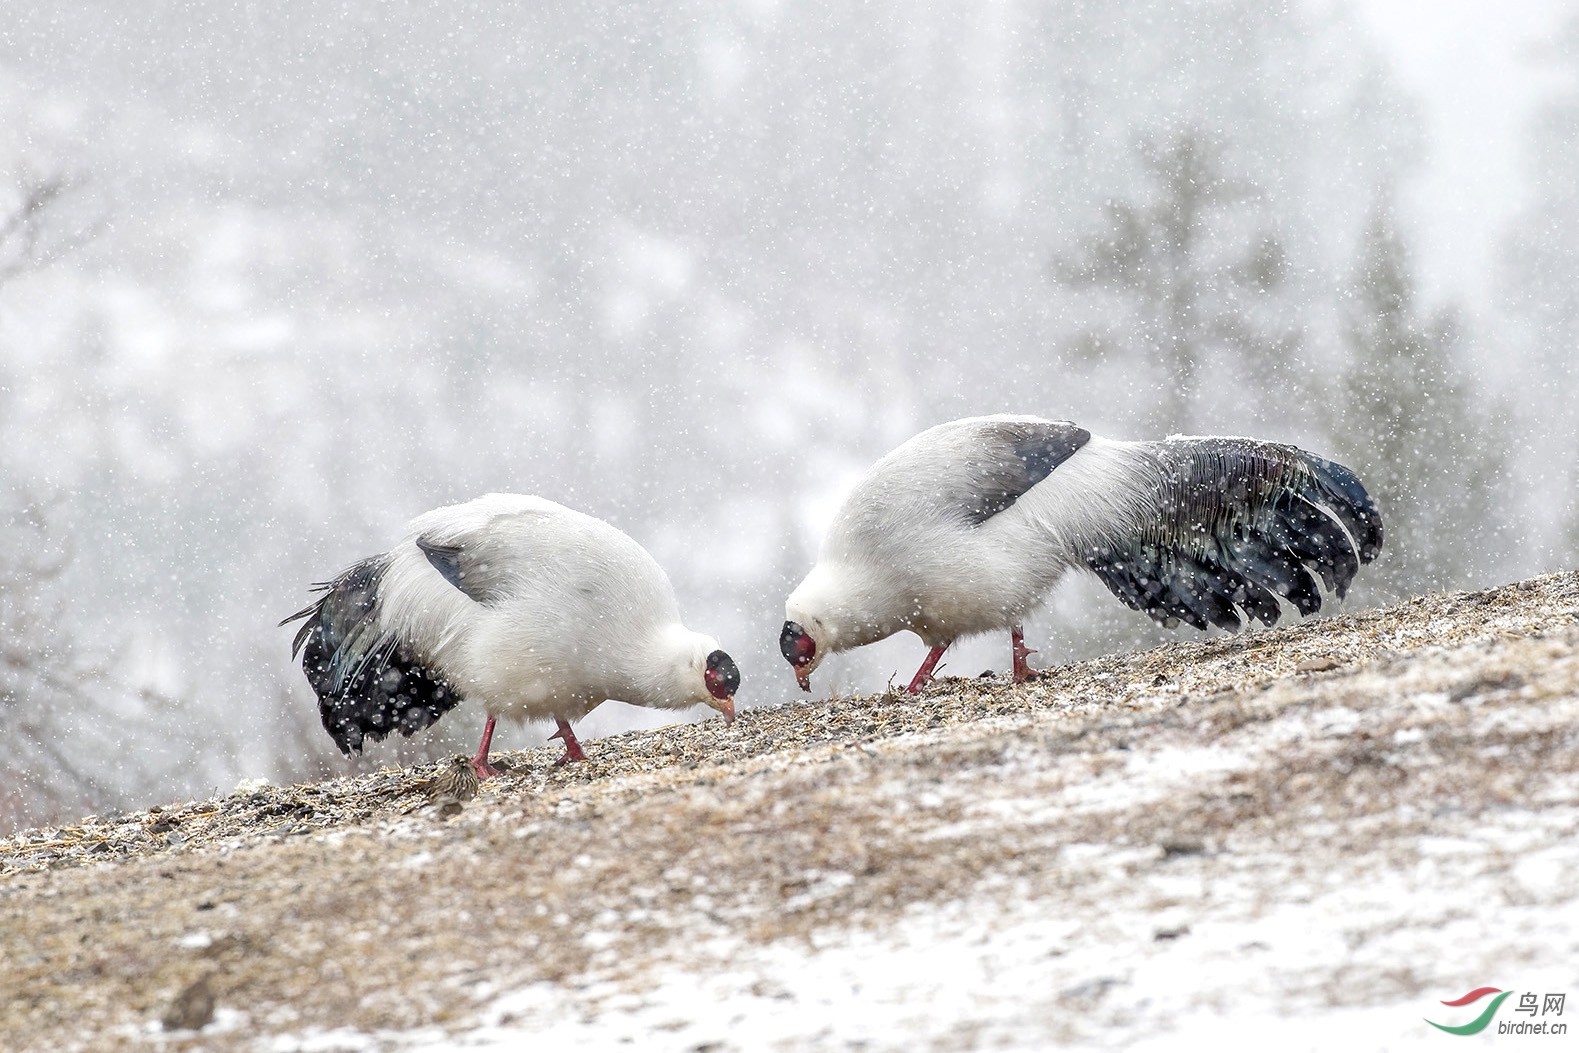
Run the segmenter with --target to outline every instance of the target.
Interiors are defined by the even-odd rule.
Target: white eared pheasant
[[[824,539],[816,565],[788,599],[780,647],[803,688],[823,658],[911,629],[931,649],[908,689],[914,693],[926,686],[947,647],[960,637],[992,630],[1010,631],[1016,682],[1031,676],[1020,624],[1071,568],[1094,572],[1123,602],[1162,623],[1240,629],[1240,610],[1270,626],[1280,618],[1279,596],[1307,616],[1319,610],[1323,598],[1312,571],[1341,599],[1361,564],[1375,559],[1382,545],[1382,518],[1351,470],[1292,446],[1228,437],[1173,437],[1163,441],[1129,442],[1100,439],[1071,423],[1024,416],[1001,415],[958,420],[931,428],[899,446],[871,468],[845,500]]]
[[[704,703],[732,722],[740,673],[714,639],[684,628],[669,580],[651,556],[631,538],[603,521],[538,497],[492,493],[477,500],[428,512],[412,521],[405,541],[387,553],[363,560],[319,588],[325,595],[281,624],[305,618],[292,646],[317,696],[323,725],[343,752],[360,751],[366,738],[377,740],[396,730],[407,736],[431,724],[464,699],[480,704],[488,718],[473,765],[480,778],[498,774],[487,759],[497,717],[554,718],[567,750],[560,763],[585,759],[569,723],[610,698],[641,706],[680,709]]]

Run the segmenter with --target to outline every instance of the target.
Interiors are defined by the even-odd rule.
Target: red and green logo
[[[1469,1005],[1491,994],[1497,994],[1478,1017],[1466,1024],[1450,1026],[1427,1020],[1432,1026],[1450,1034],[1461,1035],[1471,1035],[1479,1033],[1489,1025],[1501,1004],[1513,992],[1500,990],[1493,987],[1480,987],[1456,999],[1442,1002],[1443,1005],[1454,1007]]]

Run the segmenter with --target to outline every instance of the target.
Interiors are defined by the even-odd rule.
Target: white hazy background
[[[1579,563],[1575,346],[1579,322],[1579,4],[1568,1],[1009,0],[843,4],[786,0],[518,3],[318,0],[278,3],[34,0],[8,7],[0,33],[0,826],[227,789],[245,775],[288,781],[472,749],[482,716],[460,709],[428,732],[345,762],[330,744],[278,620],[308,601],[307,586],[396,541],[411,515],[493,489],[541,494],[606,518],[644,543],[671,574],[689,625],[716,635],[742,666],[742,705],[774,705],[795,691],[775,644],[785,595],[807,568],[838,498],[870,461],[923,427],[961,415],[1014,410],[1073,419],[1102,434],[1244,433],[1303,445],[1356,467],[1388,515],[1389,549],[1349,602],[1491,583]],[[1071,582],[1029,630],[1045,664],[1170,638],[1090,582]],[[819,690],[872,690],[911,674],[923,651],[908,635],[825,665]],[[984,638],[950,652],[951,673],[1005,667],[1007,641]],[[669,719],[609,703],[585,722],[591,734]],[[546,728],[504,729],[499,748],[537,744]]]

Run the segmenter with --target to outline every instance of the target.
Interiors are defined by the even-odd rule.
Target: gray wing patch
[[[1012,506],[1016,501],[1088,442],[1091,437],[1088,431],[1071,423],[1009,420],[984,422],[976,440],[982,454],[968,464],[969,480],[963,512],[970,522],[979,525]]]
[[[415,542],[431,565],[454,587],[479,604],[493,604],[505,595],[505,574],[498,560],[490,558],[485,546],[472,546],[457,544],[441,544],[420,536]]]

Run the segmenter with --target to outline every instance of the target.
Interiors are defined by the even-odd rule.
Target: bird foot
[[[950,644],[946,643],[932,648],[907,689],[910,694],[920,694],[923,688],[935,680],[934,672],[938,664]]]
[[[927,685],[933,683],[935,679],[935,671],[949,644],[933,647],[910,683],[907,689],[910,694],[920,694]]]
[[[487,719],[478,750],[471,760],[471,765],[479,780],[484,780],[501,774],[499,770],[490,765],[488,758],[493,734],[495,729],[497,717],[491,713]]]
[[[568,722],[559,719],[557,731],[549,736],[550,739],[559,738],[565,743],[566,753],[556,762],[556,766],[561,766],[576,762],[586,761],[587,757],[581,747]]]
[[[1041,673],[1030,668],[1026,659],[1031,655],[1038,652],[1034,649],[1027,648],[1024,644],[1022,631],[1017,625],[1011,633],[1013,660],[1013,681],[1018,684],[1040,677]]]

